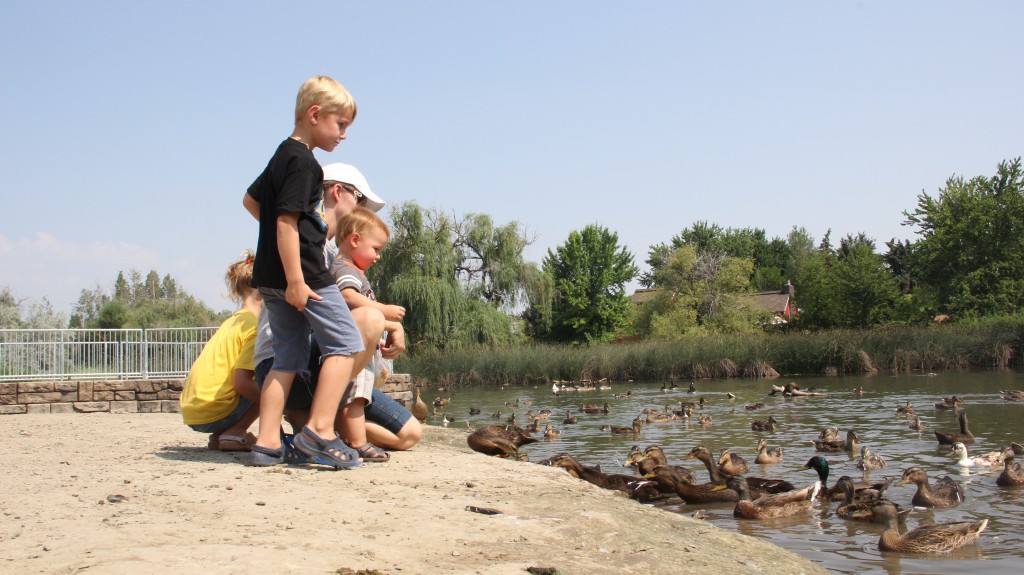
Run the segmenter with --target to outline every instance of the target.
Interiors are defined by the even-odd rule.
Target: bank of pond
[[[724,528],[768,540],[811,559],[836,573],[929,573],[944,572],[1003,573],[1016,568],[1024,554],[1024,488],[998,485],[1003,461],[990,465],[973,461],[992,452],[1003,454],[1012,444],[1024,442],[1024,374],[1016,370],[930,371],[872,376],[624,382],[598,381],[585,387],[571,382],[481,386],[426,385],[420,395],[429,408],[428,423],[478,431],[494,425],[536,429],[518,451],[532,463],[547,461],[584,480],[614,475],[604,487],[622,490],[648,505],[697,517]],[[799,489],[821,481],[820,493],[835,488],[840,476],[856,484],[884,484],[884,498],[902,510],[899,529],[884,536],[887,510],[868,506],[859,513],[877,515],[874,521],[851,519],[840,511],[843,502],[808,496],[786,503],[800,508],[792,514],[752,510],[741,512],[734,497],[716,500],[710,493],[735,492],[749,487],[726,483],[728,475],[714,476],[720,465],[731,465],[734,458],[747,469],[728,469],[746,480],[755,496],[768,489],[757,481],[784,482]],[[892,538],[924,526],[950,523],[973,525],[978,542],[949,543],[956,534],[939,534],[947,539],[933,547],[892,547],[903,540]],[[637,464],[652,447],[664,455],[660,471],[645,470],[646,485]],[[720,490],[688,497],[687,489],[674,486],[681,478],[696,485],[725,484]],[[920,498],[921,475],[928,479],[932,500]],[[965,431],[972,435],[941,442],[939,437]],[[964,443],[965,454],[952,451],[954,443]],[[816,458],[825,463],[826,472],[813,462]]]

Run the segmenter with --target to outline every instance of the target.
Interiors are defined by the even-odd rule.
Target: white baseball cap
[[[366,199],[365,207],[375,212],[379,211],[385,206],[385,202],[371,190],[367,181],[361,172],[353,165],[342,163],[333,163],[323,166],[324,180],[336,181],[354,186]]]

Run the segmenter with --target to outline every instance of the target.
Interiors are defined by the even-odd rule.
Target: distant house
[[[752,300],[751,304],[771,312],[775,319],[772,323],[787,323],[791,321],[798,315],[798,311],[793,302],[795,294],[795,287],[788,281],[780,290],[760,292],[746,295]],[[642,288],[635,291],[631,297],[631,303],[641,305],[653,300],[659,290],[655,288]]]

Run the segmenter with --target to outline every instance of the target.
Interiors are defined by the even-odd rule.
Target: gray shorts
[[[274,356],[273,370],[294,373],[306,370],[310,359],[310,330],[314,334],[322,352],[321,358],[333,355],[349,356],[364,350],[362,340],[349,309],[336,285],[332,284],[314,291],[324,299],[320,300],[309,299],[303,312],[297,310],[284,299],[285,289],[258,288],[269,316]]]

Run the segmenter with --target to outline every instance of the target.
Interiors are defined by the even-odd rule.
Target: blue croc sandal
[[[282,431],[282,438],[284,453],[284,462],[291,465],[302,465],[314,463],[306,454],[296,448],[294,444],[294,436],[290,434],[284,434]]]
[[[344,443],[337,434],[330,440],[324,440],[308,427],[304,426],[301,432],[295,436],[293,442],[295,447],[313,460],[313,462],[337,468],[352,468],[362,465],[359,453]]]
[[[284,464],[284,449],[274,449],[266,448],[255,444],[251,446],[246,463],[246,465],[263,467]]]

